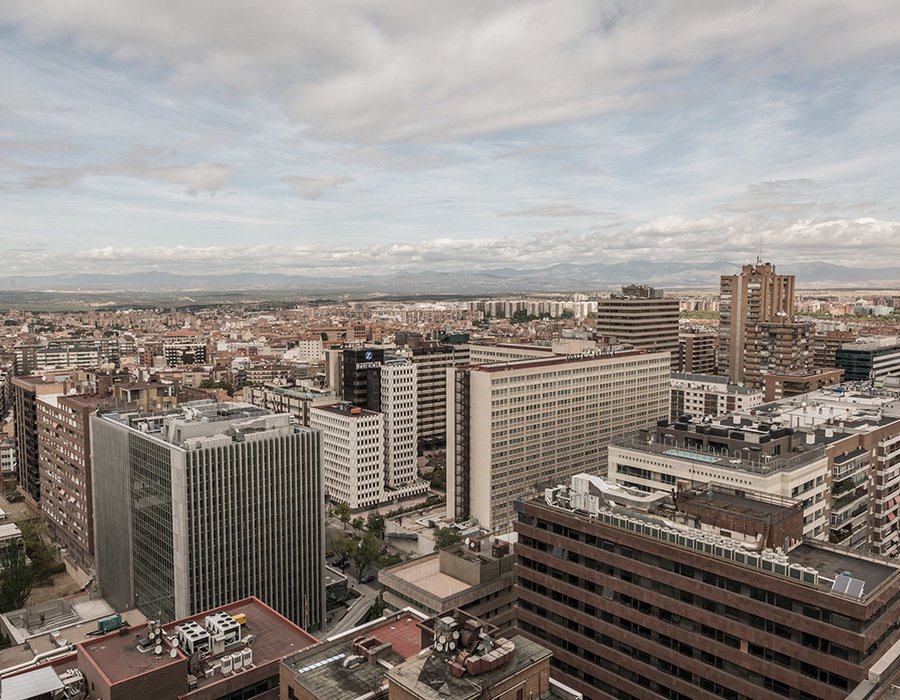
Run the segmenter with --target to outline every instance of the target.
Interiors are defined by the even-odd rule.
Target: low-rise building
[[[716,417],[737,411],[746,411],[764,403],[764,395],[762,391],[751,387],[733,384],[726,377],[706,374],[676,374],[671,376],[671,418],[675,419],[685,415],[698,419],[708,416]]]
[[[764,384],[765,401],[769,402],[784,398],[803,394],[840,383],[844,370],[833,368],[824,368],[805,371],[774,372],[763,376]]]
[[[504,634],[511,631],[514,604],[512,567],[513,557],[509,543],[503,540],[494,540],[490,553],[482,551],[481,541],[472,539],[468,542],[380,571],[377,578],[383,589],[385,603],[399,608],[409,605],[429,615],[439,615],[458,609],[496,626]]]

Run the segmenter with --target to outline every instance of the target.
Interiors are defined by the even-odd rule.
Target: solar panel
[[[861,598],[863,594],[865,583],[864,581],[857,579],[851,579],[847,589],[847,594],[857,598]]]
[[[832,592],[843,594],[847,594],[847,589],[852,579],[847,576],[839,573],[836,577],[832,587]]]

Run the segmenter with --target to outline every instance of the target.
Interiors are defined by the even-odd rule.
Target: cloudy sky
[[[326,274],[357,270],[537,267],[559,262],[750,260],[760,251],[777,263],[816,260],[863,265],[893,265],[900,252],[900,7],[895,0],[706,2],[403,0],[378,2],[275,0],[4,0],[0,5],[0,262],[3,274],[164,269],[176,272],[267,271]]]

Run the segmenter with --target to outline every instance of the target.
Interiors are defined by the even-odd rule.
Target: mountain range
[[[326,294],[356,293],[419,294],[492,294],[567,291],[587,291],[614,288],[626,283],[643,283],[667,289],[686,288],[717,289],[720,274],[737,274],[742,264],[729,261],[682,263],[632,261],[623,263],[593,264],[562,263],[540,268],[501,268],[447,272],[443,271],[384,271],[342,276],[320,276],[259,272],[238,272],[227,274],[177,274],[161,271],[138,272],[115,274],[0,275],[0,290],[17,291],[88,291],[290,290]],[[900,287],[900,267],[863,268],[819,262],[775,264],[780,274],[795,274],[799,288],[868,287]]]

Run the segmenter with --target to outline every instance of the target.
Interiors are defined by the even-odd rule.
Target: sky
[[[543,267],[562,262],[749,261],[760,255],[779,264],[816,260],[863,267],[893,265],[900,252],[900,7],[895,0],[780,0],[747,2],[497,1],[205,0],[4,0],[0,7],[0,269],[4,275],[162,270],[178,273],[270,272],[335,275],[379,272]]]

